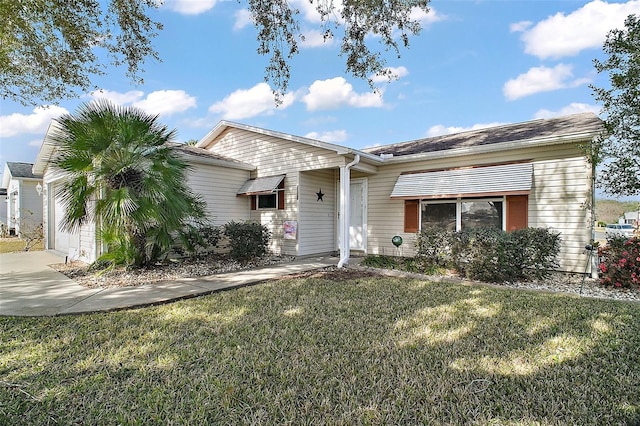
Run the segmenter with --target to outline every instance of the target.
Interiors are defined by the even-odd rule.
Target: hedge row
[[[268,252],[268,248],[271,238],[271,233],[266,226],[255,222],[240,222],[232,221],[220,227],[207,225],[203,225],[192,227],[179,246],[174,249],[179,254],[193,257],[194,256],[212,252],[217,248],[219,243],[225,236],[228,241],[229,247],[229,253],[232,258],[239,261],[244,261],[264,256]]]
[[[558,265],[558,255],[560,248],[560,234],[541,228],[529,228],[508,232],[489,228],[472,229],[455,232],[432,228],[420,232],[416,239],[416,257],[422,259],[424,264],[453,268],[462,276],[472,279],[490,282],[498,282],[539,279],[547,277]]]

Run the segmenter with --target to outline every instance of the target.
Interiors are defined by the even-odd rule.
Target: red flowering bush
[[[608,240],[607,245],[598,249],[598,254],[600,258],[600,283],[608,287],[635,289],[640,290],[640,238],[634,237],[629,239],[625,239],[619,238]]]

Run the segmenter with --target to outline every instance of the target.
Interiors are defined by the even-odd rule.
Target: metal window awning
[[[391,194],[390,199],[413,199],[420,198],[425,199],[448,198],[476,196],[505,195],[528,194],[532,185],[533,167],[531,163],[517,163],[500,165],[426,172],[420,173],[404,174],[399,176]]]
[[[276,176],[262,177],[246,181],[241,188],[237,191],[237,195],[247,195],[264,194],[273,193],[284,179],[286,175],[278,175]]]

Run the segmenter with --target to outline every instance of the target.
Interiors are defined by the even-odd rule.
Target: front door
[[[350,236],[350,246],[351,250],[357,250],[366,251],[366,237],[367,233],[366,224],[366,184],[367,182],[365,178],[360,178],[358,179],[352,179],[350,185],[350,228],[349,232]]]

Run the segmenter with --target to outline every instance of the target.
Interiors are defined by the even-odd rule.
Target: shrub
[[[555,269],[559,266],[557,257],[560,250],[560,234],[543,228],[524,228],[507,234],[514,241],[516,252],[516,260],[521,268],[524,279],[541,279],[547,277],[550,271]]]
[[[240,222],[232,221],[224,225],[223,230],[224,234],[228,237],[230,246],[230,256],[236,260],[243,261],[264,256],[268,251],[268,246],[271,238],[271,234],[267,227],[258,223],[252,222]]]
[[[611,287],[633,289],[640,289],[640,237],[634,237],[629,239],[619,238],[609,239],[605,247],[599,247],[598,254],[600,258],[600,263],[599,268],[601,273],[600,282],[603,286]]]
[[[436,266],[445,267],[451,263],[451,250],[452,232],[446,230],[441,228],[428,228],[418,233],[415,241],[416,251],[416,257],[427,264]]]
[[[180,234],[180,245],[176,246],[174,249],[178,254],[193,257],[200,254],[204,254],[214,251],[220,239],[222,231],[219,227],[206,224],[198,224],[200,225],[190,226],[185,233]]]
[[[457,271],[462,275],[468,278],[484,281],[495,282],[505,281],[516,274],[514,262],[508,256],[514,252],[509,249],[507,239],[503,237],[503,231],[487,228],[476,228],[457,232],[453,235],[452,248],[453,262]]]
[[[551,270],[558,266],[557,257],[560,247],[560,235],[541,228],[528,228],[507,233],[503,231],[489,228],[478,228],[454,232],[435,230],[421,231],[416,240],[417,257],[426,260],[432,259],[435,264],[453,266],[459,274],[468,278],[492,282],[538,279],[548,276]]]

